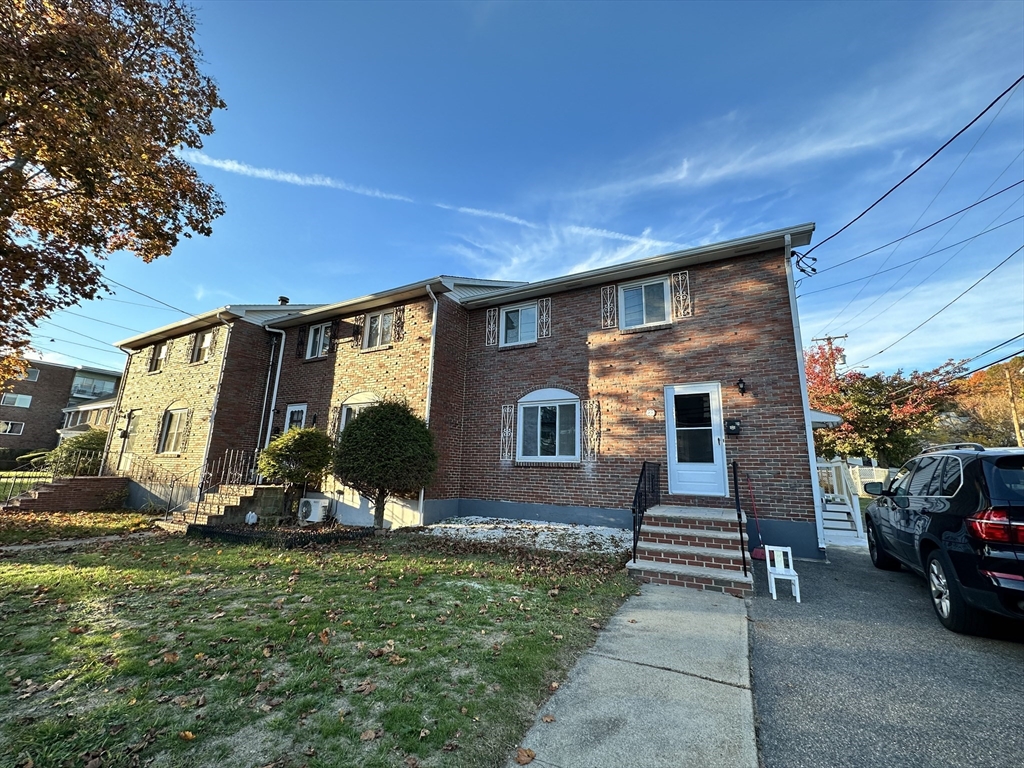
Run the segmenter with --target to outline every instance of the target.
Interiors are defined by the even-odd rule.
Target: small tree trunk
[[[283,497],[282,521],[286,524],[290,521],[291,513],[293,489],[294,487],[292,483],[286,484]]]
[[[377,493],[375,502],[374,519],[374,527],[379,530],[383,529],[384,523],[384,518],[385,506],[387,498],[387,492],[380,488]]]

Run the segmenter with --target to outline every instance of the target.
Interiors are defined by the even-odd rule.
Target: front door
[[[669,386],[665,387],[665,408],[668,454],[669,494],[715,496],[728,496],[727,476],[720,385],[716,381],[706,383]]]
[[[294,428],[303,428],[306,414],[306,404],[297,404],[295,405],[288,405],[286,410],[285,429],[286,432]]]

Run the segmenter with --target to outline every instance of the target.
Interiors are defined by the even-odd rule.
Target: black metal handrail
[[[732,464],[733,483],[737,518],[737,522],[740,538],[740,550],[743,568],[743,573],[745,577],[748,575],[748,569],[746,557],[747,554],[744,539],[743,513],[741,507],[738,477],[738,462],[734,460]]]
[[[644,461],[633,498],[632,509],[633,533],[633,544],[632,555],[635,562],[640,535],[645,513],[652,507],[659,505],[661,501],[660,473],[661,467],[660,463]]]
[[[78,450],[59,453],[40,461],[32,462],[17,467],[13,470],[0,473],[0,497],[5,505],[13,499],[26,495],[48,484],[58,480],[97,475],[103,460],[103,451]]]

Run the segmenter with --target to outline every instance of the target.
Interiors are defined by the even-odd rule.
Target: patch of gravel
[[[477,517],[462,517],[448,519],[421,529],[422,534],[449,538],[502,543],[514,547],[524,547],[546,550],[603,554],[619,554],[630,550],[632,543],[632,531],[605,527],[523,520]]]

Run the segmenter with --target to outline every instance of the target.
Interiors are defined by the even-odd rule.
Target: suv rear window
[[[1024,455],[1018,456],[1004,456],[989,464],[990,470],[989,478],[990,492],[993,503],[1000,502],[1018,504],[1024,504]]]

